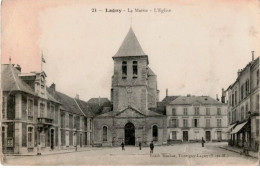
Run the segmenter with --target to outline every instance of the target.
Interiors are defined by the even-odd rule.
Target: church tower
[[[157,82],[156,76],[148,66],[149,62],[148,57],[144,52],[139,43],[131,27],[122,44],[117,52],[113,57],[114,63],[114,74],[112,77],[111,100],[113,104],[113,111],[117,112],[129,107],[137,109],[145,114],[149,107],[156,107],[156,103],[158,99]]]

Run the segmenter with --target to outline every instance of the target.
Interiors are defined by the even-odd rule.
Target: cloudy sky
[[[222,88],[227,88],[235,79],[237,75],[237,70],[243,68],[251,59],[251,51],[254,50],[256,57],[260,55],[260,37],[259,33],[260,25],[259,1],[255,0],[230,0],[206,1],[202,0],[192,1],[151,1],[144,3],[140,1],[126,1],[122,2],[114,1],[66,0],[4,0],[2,7],[2,59],[2,63],[8,63],[8,58],[12,57],[12,63],[21,65],[24,73],[41,70],[41,50],[46,61],[42,68],[46,72],[48,85],[55,82],[57,90],[72,96],[79,94],[81,99],[87,100],[93,97],[110,97],[111,78],[113,71],[113,62],[112,57],[118,50],[130,27],[132,17],[132,27],[145,53],[149,56],[150,66],[157,75],[161,99],[165,98],[165,89],[169,88],[169,95],[184,95],[188,94],[199,95],[209,95],[215,98],[216,94],[220,94]],[[125,9],[144,8],[150,10],[157,8],[166,8],[172,11],[168,13],[156,13],[152,12],[142,13],[132,13],[127,12],[115,13],[104,13],[105,8]],[[91,12],[92,7],[104,11]]]

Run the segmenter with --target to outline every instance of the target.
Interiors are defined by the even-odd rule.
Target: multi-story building
[[[252,150],[257,150],[259,145],[259,57],[255,60],[252,52],[252,61],[247,64],[244,68],[238,71],[236,81],[231,85],[230,85],[226,91],[226,95],[228,100],[228,120],[229,126],[228,130],[229,136],[229,144],[241,147],[243,147],[246,141]]]
[[[227,141],[227,136],[225,132],[227,128],[227,105],[212,98],[208,96],[194,96],[188,95],[186,96],[180,96],[176,98],[166,106],[167,123],[168,143],[183,142],[201,142],[202,138],[206,141],[213,141],[211,142],[220,141]]]
[[[2,149],[4,153],[8,153],[21,154],[29,152],[36,152],[38,144],[42,150],[51,150],[69,147],[75,145],[83,146],[92,144],[93,132],[93,115],[87,103],[77,98],[74,99],[59,92],[55,91],[55,85],[53,84],[50,89],[46,87],[46,74],[43,72],[22,73],[20,65],[16,67],[10,63],[11,64],[4,64],[1,71],[2,79],[1,83],[3,92],[2,97]]]

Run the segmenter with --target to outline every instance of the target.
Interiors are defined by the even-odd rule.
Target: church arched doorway
[[[126,124],[125,127],[125,145],[135,145],[135,126],[130,122]]]

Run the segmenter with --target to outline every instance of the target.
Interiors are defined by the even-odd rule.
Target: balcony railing
[[[38,124],[42,125],[46,125],[50,126],[53,125],[53,119],[48,118],[44,117],[41,117],[37,118],[37,120]]]

